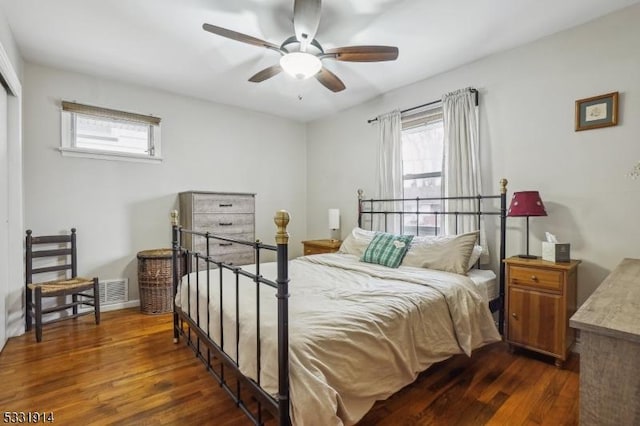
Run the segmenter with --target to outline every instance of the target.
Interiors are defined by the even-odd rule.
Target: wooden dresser
[[[585,302],[570,320],[571,326],[580,330],[580,425],[640,425],[640,259],[624,259],[609,275]]]
[[[312,240],[302,241],[303,247],[303,253],[305,256],[315,254],[329,253],[333,253],[338,251],[341,245],[342,241],[339,240],[321,239],[319,240]]]
[[[561,367],[568,356],[575,339],[574,330],[569,327],[569,319],[576,309],[577,287],[577,271],[580,260],[560,263],[549,262],[539,259],[529,259],[512,257],[505,260],[506,268],[506,340],[509,344],[535,351],[555,357],[556,366]]]
[[[199,231],[246,241],[255,241],[255,194],[193,191],[179,193],[180,223],[184,228]],[[249,246],[217,240],[210,240],[210,255],[217,260],[238,265],[242,265],[254,263],[254,250]],[[203,237],[186,235],[182,245],[190,250],[206,254],[206,242]],[[204,268],[206,263],[202,262],[199,268]]]

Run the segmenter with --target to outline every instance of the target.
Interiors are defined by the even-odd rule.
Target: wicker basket
[[[141,312],[148,314],[159,314],[173,311],[172,268],[172,251],[169,249],[154,249],[142,251],[137,254],[138,264],[138,278]]]

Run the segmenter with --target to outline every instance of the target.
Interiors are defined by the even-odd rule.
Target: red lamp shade
[[[517,217],[532,216],[547,216],[546,212],[538,191],[522,191],[520,192],[514,192],[508,211],[507,216]]]

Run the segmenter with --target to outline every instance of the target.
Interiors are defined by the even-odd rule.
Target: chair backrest
[[[71,278],[76,277],[77,273],[76,228],[72,228],[71,233],[66,235],[37,236],[32,236],[32,230],[26,230],[26,284],[32,284],[33,274],[67,271],[71,271]],[[58,261],[56,265],[34,268],[34,258],[57,258]],[[34,246],[41,245],[53,245],[58,244],[58,248],[52,248],[48,247],[40,250],[34,250]]]

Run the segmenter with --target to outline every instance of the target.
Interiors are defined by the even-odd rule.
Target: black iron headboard
[[[483,216],[499,216],[499,298],[490,301],[491,312],[499,311],[498,323],[500,332],[503,333],[504,324],[505,276],[505,266],[503,261],[506,255],[505,245],[506,241],[506,205],[507,179],[502,178],[500,182],[500,193],[496,195],[487,195],[452,197],[434,197],[398,199],[364,199],[362,190],[358,190],[358,226],[366,229],[365,223],[368,219],[369,229],[373,229],[374,223],[374,218],[381,218],[380,222],[384,231],[388,230],[390,220],[395,221],[400,227],[399,233],[418,235],[438,235],[446,217],[454,216],[454,232],[457,233],[459,218],[471,216],[479,219]],[[461,200],[472,201],[473,208],[451,210],[447,211],[445,207],[449,201],[459,201]],[[422,207],[435,202],[440,203],[440,208],[426,212]],[[495,200],[500,199],[500,207],[484,205],[483,200]],[[477,226],[479,231],[481,222],[477,219]],[[415,225],[411,223],[415,218]]]

